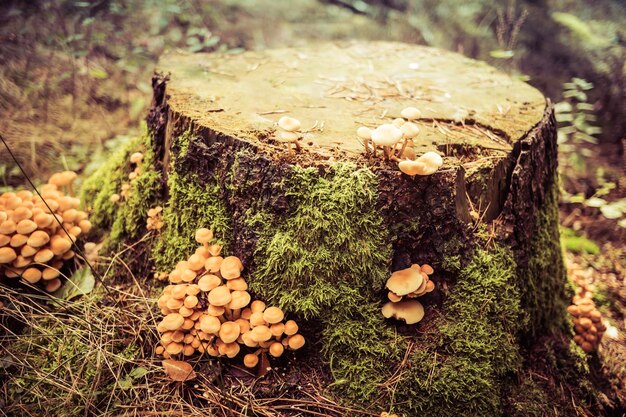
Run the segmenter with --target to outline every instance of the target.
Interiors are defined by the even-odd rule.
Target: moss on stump
[[[390,409],[407,415],[452,416],[481,416],[511,414],[510,397],[542,407],[551,397],[519,377],[529,372],[528,351],[545,337],[556,337],[569,331],[564,309],[568,295],[557,226],[556,135],[552,109],[536,90],[476,61],[435,49],[391,43],[353,43],[228,55],[170,55],[163,58],[153,82],[155,97],[148,117],[149,135],[112,159],[84,185],[83,200],[90,201],[96,227],[112,227],[110,247],[135,241],[144,234],[147,209],[162,204],[165,228],[149,240],[150,257],[157,271],[166,272],[195,249],[194,229],[210,226],[224,245],[224,252],[242,258],[253,295],[284,308],[289,316],[297,319],[310,343],[291,365],[296,374],[298,361],[307,357],[333,380],[328,388],[344,400],[374,410]],[[366,158],[354,133],[359,125],[384,123],[409,104],[422,109],[423,118],[416,121],[422,131],[414,147],[417,152],[436,149],[445,156],[443,169],[428,177],[407,177],[394,164]],[[385,281],[390,273],[413,263],[434,265],[436,290],[421,299],[426,307],[425,319],[415,327],[384,319],[379,310],[386,298]],[[114,208],[108,198],[128,170],[127,155],[142,147],[148,154],[136,196]],[[275,122],[284,113],[299,118],[308,130],[302,152],[297,154],[274,140]],[[565,401],[563,416],[574,406]]]

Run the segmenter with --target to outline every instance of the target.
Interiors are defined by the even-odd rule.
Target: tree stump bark
[[[313,367],[336,395],[375,412],[392,409],[411,415],[507,415],[508,399],[519,385],[516,376],[523,372],[525,348],[540,336],[565,329],[566,282],[558,238],[556,197],[556,133],[552,107],[537,90],[480,62],[437,49],[394,43],[354,42],[239,54],[173,54],[162,57],[153,83],[154,99],[148,118],[151,169],[168,183],[149,196],[152,205],[163,204],[165,227],[153,244],[152,253],[159,271],[167,271],[194,250],[193,232],[198,227],[211,227],[224,244],[224,252],[242,258],[254,296],[284,308],[288,315],[299,320],[309,345],[292,361],[282,362],[295,384],[305,385]],[[398,171],[397,164],[366,156],[355,129],[389,123],[407,106],[419,107],[423,116],[416,121],[421,131],[415,142],[415,153],[436,150],[444,156],[444,166],[433,175],[410,177]],[[417,263],[433,265],[435,290],[421,299],[427,314],[418,325],[409,326],[381,317],[380,308],[386,300],[385,282],[391,272]],[[299,153],[276,140],[276,121],[285,114],[300,119],[304,133]]]

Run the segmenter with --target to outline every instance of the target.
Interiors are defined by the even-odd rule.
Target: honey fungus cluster
[[[206,353],[211,356],[235,358],[243,349],[252,349],[243,357],[244,366],[252,368],[258,364],[260,356],[268,353],[273,357],[280,357],[285,350],[298,350],[306,343],[304,337],[298,333],[298,326],[294,320],[284,321],[284,312],[278,307],[267,307],[263,301],[251,299],[246,280],[241,276],[244,266],[236,256],[221,257],[221,246],[213,244],[213,232],[203,228],[196,231],[196,240],[202,244],[187,260],[179,262],[174,270],[169,273],[169,282],[158,301],[158,305],[164,317],[157,327],[161,337],[156,353],[166,358]]]
[[[72,246],[81,234],[89,232],[91,225],[86,212],[79,210],[80,200],[72,195],[72,183],[77,175],[70,170],[50,176],[49,182],[40,189],[41,196],[26,190],[5,193],[0,196],[0,275],[9,278],[19,278],[31,284],[43,284],[43,288],[49,292],[55,291],[61,286],[60,271],[64,264],[75,256]]]

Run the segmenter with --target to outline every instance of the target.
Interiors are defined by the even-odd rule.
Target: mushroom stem
[[[400,150],[398,155],[397,155],[399,159],[401,159],[404,152],[408,143],[408,138],[405,138],[404,141],[403,145]]]
[[[241,314],[241,308],[237,308],[232,310],[232,320],[236,320],[240,318]]]
[[[228,307],[224,306],[225,312],[224,311],[224,316],[230,321],[234,320],[233,314],[233,310]]]
[[[383,146],[383,154],[384,152],[385,161],[389,161],[390,157],[390,148],[387,146]]]
[[[298,141],[297,140],[292,143],[294,143],[296,152],[300,152],[302,148],[301,147]]]
[[[373,144],[373,148],[372,155],[374,157],[376,156],[376,152],[377,146],[374,142]]]
[[[365,156],[368,157],[369,157],[369,139],[364,139],[365,152]]]

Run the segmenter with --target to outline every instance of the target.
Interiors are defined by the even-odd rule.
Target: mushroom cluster
[[[243,360],[245,367],[254,368],[259,362],[259,356],[267,353],[274,357],[280,357],[286,349],[297,350],[305,344],[305,338],[298,333],[298,326],[294,320],[284,321],[284,313],[279,307],[268,307],[260,300],[251,301],[246,280],[240,275],[244,267],[239,258],[234,256],[220,257],[222,247],[211,243],[214,235],[209,229],[201,228],[196,231],[196,240],[202,244],[186,261],[180,261],[168,277],[170,285],[166,286],[158,301],[158,305],[164,317],[157,327],[161,337],[156,353],[167,358],[179,355],[190,356],[197,352],[232,358],[238,355],[242,346],[255,349],[253,353],[246,354]]]
[[[389,289],[388,296],[389,301],[382,307],[382,313],[385,318],[389,318],[393,317],[398,320],[402,320],[409,324],[414,324],[420,322],[424,315],[424,309],[421,303],[413,299],[435,290],[434,282],[430,280],[429,275],[433,275],[434,271],[430,265],[425,264],[421,266],[417,264],[413,264],[408,268],[393,272],[385,285]],[[411,299],[404,299],[405,296]]]
[[[69,170],[51,175],[47,184],[40,188],[41,197],[26,190],[5,193],[0,196],[0,275],[9,278],[20,278],[32,285],[42,281],[47,292],[54,292],[61,286],[60,271],[65,261],[72,259],[75,255],[71,248],[73,244],[81,234],[89,232],[91,225],[86,212],[79,210],[80,200],[72,196],[72,184],[77,174]]]
[[[140,152],[134,152],[130,157],[130,162],[132,166],[134,166],[133,170],[129,173],[128,178],[132,182],[141,172],[141,165],[143,158],[143,154]],[[122,201],[126,199],[130,196],[131,190],[131,184],[127,182],[123,182],[121,186],[121,190],[119,194],[115,193],[110,196],[110,200],[115,203]]]
[[[162,217],[162,209],[161,205],[148,210],[148,217],[146,226],[147,230],[159,230],[163,227],[164,223]]]
[[[281,142],[290,143],[294,143],[296,151],[300,151],[301,147],[298,141],[301,137],[301,122],[297,119],[288,116],[284,116],[279,119],[278,124],[280,129],[278,133],[277,139]]]
[[[576,294],[573,298],[573,304],[568,306],[567,310],[574,318],[573,322],[575,333],[574,340],[587,354],[597,350],[606,328],[602,321],[602,315],[597,309],[592,298],[595,287],[592,283],[589,283],[589,277],[584,271],[579,268],[574,268],[570,269],[570,275],[577,286]]]
[[[401,112],[401,118],[396,118],[389,124],[383,124],[373,129],[363,126],[357,129],[357,135],[364,143],[366,156],[376,156],[376,152],[379,147],[382,149],[385,160],[398,161],[400,171],[408,175],[433,175],[443,164],[443,160],[439,154],[433,151],[428,152],[416,159],[413,140],[421,131],[414,121],[420,118],[421,113],[416,107],[406,107]]]
[[[419,134],[420,129],[413,121],[419,118],[420,114],[419,110],[413,107],[408,107],[401,111],[402,118],[396,118],[389,124],[383,124],[373,129],[364,126],[357,128],[357,135],[364,143],[366,156],[369,156],[371,151],[372,156],[376,156],[377,149],[381,146],[385,160],[398,160],[404,158],[412,159],[416,156],[413,150],[413,139]]]

